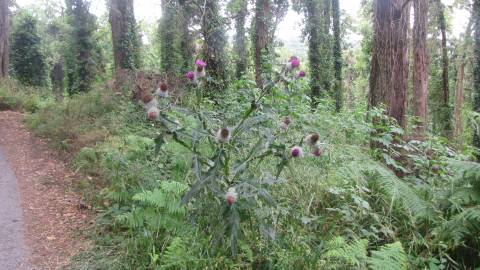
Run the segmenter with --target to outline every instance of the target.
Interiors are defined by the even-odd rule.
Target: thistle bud
[[[233,187],[229,188],[225,196],[226,202],[227,200],[228,205],[232,206],[237,200],[238,198],[238,194],[235,189],[236,188]]]
[[[297,146],[296,146],[291,149],[291,156],[294,158],[299,158],[303,157],[303,149],[301,147]]]
[[[316,145],[320,138],[319,134],[317,133],[313,133],[309,135],[305,138],[305,143],[312,147]]]
[[[153,100],[153,96],[149,93],[144,93],[141,98],[142,102],[145,104],[147,104]]]
[[[216,138],[218,143],[228,143],[230,141],[231,137],[231,132],[229,128],[222,128],[218,130]]]
[[[286,131],[289,127],[292,121],[291,120],[289,117],[285,117],[282,121],[281,126],[282,130]]]
[[[297,73],[298,78],[304,78],[306,76],[306,72],[302,70],[303,71],[299,71],[298,75]]]
[[[158,102],[156,98],[154,97],[149,93],[144,93],[146,94],[142,95],[142,100],[144,108],[148,110],[149,109],[153,107],[157,107],[158,106]]]
[[[151,107],[147,112],[147,116],[149,120],[153,121],[158,120],[159,116],[160,113],[158,108],[156,107]]]
[[[315,146],[313,149],[312,154],[316,157],[321,157],[323,154],[324,150],[323,148],[319,146]]]
[[[165,98],[169,96],[169,91],[168,86],[167,84],[162,82],[159,86],[159,87],[156,92],[157,95],[163,98]]]

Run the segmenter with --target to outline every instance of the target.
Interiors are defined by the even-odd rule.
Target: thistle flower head
[[[227,202],[230,206],[234,204],[237,200],[238,198],[238,194],[235,189],[234,187],[230,187],[227,192],[225,196],[225,198]]]
[[[319,134],[317,133],[313,133],[309,135],[305,138],[305,143],[312,147],[316,145],[320,138]]]
[[[297,76],[300,78],[304,78],[306,76],[306,72],[302,70],[300,71],[299,72]]]
[[[300,65],[300,60],[297,58],[290,61],[290,62],[293,69],[298,68]]]
[[[196,64],[198,68],[202,68],[202,69],[206,67],[207,65],[208,64],[204,61],[200,59],[198,59],[197,61],[196,59]]]
[[[148,109],[147,114],[148,119],[152,121],[158,120],[159,116],[160,113],[158,108],[156,107],[150,107],[152,108]]]
[[[195,73],[193,71],[189,71],[186,73],[186,77],[190,80],[192,81],[195,80]]]
[[[281,127],[283,130],[287,130],[289,127],[292,121],[291,122],[290,116],[289,118],[288,116],[284,118],[281,123]]]
[[[303,155],[303,149],[301,147],[297,146],[293,147],[292,146],[291,152],[291,156],[294,158],[301,158]]]
[[[226,143],[230,141],[231,137],[231,132],[229,128],[222,128],[217,131],[217,133],[216,138],[219,143]]]
[[[168,91],[168,85],[166,83],[162,82],[163,83],[160,83],[159,87],[161,91]]]
[[[149,93],[144,93],[141,97],[141,99],[144,104],[148,104],[149,103],[153,100],[153,96]]]
[[[313,149],[312,154],[316,157],[321,157],[323,154],[324,150],[323,148],[319,146],[315,146]]]
[[[159,86],[159,87],[156,92],[156,95],[161,96],[159,97],[165,98],[169,96],[169,91],[168,86],[167,84],[162,82]]]

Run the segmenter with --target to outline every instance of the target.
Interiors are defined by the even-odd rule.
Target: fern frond
[[[394,243],[383,246],[377,251],[372,251],[372,256],[368,258],[368,264],[370,269],[375,270],[382,270],[386,269],[393,270],[406,270],[408,267],[408,259],[406,254],[401,243],[399,241]]]
[[[386,168],[376,170],[373,178],[377,183],[380,189],[386,194],[392,198],[392,201],[399,200],[402,204],[406,210],[407,210],[411,213],[413,217],[418,218],[429,220],[434,220],[437,216],[434,209],[433,205],[419,196],[413,187],[412,187],[406,182],[400,179],[394,174]]]
[[[338,262],[344,263],[349,266],[353,266],[360,267],[366,264],[367,256],[367,252],[368,240],[362,239],[348,244],[344,238],[339,236],[328,242],[327,247],[327,251],[324,256],[326,260],[333,263]]]

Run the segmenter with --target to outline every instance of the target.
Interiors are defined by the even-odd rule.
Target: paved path
[[[0,270],[5,270],[26,269],[25,262],[28,257],[28,253],[24,241],[22,210],[18,187],[17,186],[17,180],[0,146],[0,240]]]

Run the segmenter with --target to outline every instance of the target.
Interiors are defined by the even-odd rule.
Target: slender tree
[[[332,96],[336,95],[332,91],[332,83],[333,79],[332,74],[333,62],[332,64],[333,56],[332,54],[333,50],[333,40],[332,36],[330,32],[332,24],[332,0],[321,0],[321,23],[322,25],[320,35],[320,46],[322,67],[321,72],[322,83],[322,87],[324,91]]]
[[[429,0],[416,0],[414,3],[414,15],[415,17],[413,33],[413,48],[414,58],[413,85],[413,115],[419,120],[414,131],[414,138],[422,140],[425,138],[425,134],[427,126],[427,116],[428,108],[427,110],[428,92],[428,60],[427,37],[427,27],[429,4]]]
[[[408,8],[409,4],[403,0],[376,0],[374,4],[374,34],[370,82],[369,106],[374,107],[385,105],[389,116],[395,118],[400,126],[406,128],[406,119],[405,115],[407,106],[408,66],[407,36],[408,28]]]
[[[185,72],[192,66],[192,38],[190,37],[189,28],[190,11],[189,6],[186,1],[178,0],[166,1],[168,0],[162,0],[162,17],[160,21],[159,28],[160,58],[161,71],[177,75]]]
[[[464,87],[465,77],[466,73],[465,70],[467,63],[467,55],[468,45],[471,39],[473,22],[472,18],[469,23],[466,30],[463,43],[460,46],[460,54],[457,65],[457,74],[455,92],[454,120],[455,125],[454,128],[454,132],[453,136],[458,139],[461,135],[463,131],[462,117],[462,113],[465,99],[464,95],[465,85]]]
[[[50,74],[50,78],[52,83],[53,91],[57,99],[58,100],[59,100],[63,99],[64,85],[64,74],[63,61],[57,61],[59,62],[55,63],[53,68]]]
[[[235,30],[236,30],[234,42],[234,49],[236,57],[236,68],[235,73],[237,78],[239,78],[246,72],[248,60],[247,55],[246,34],[246,30],[245,26],[248,12],[248,0],[232,0],[231,5],[232,13],[235,19]]]
[[[265,60],[270,52],[270,45],[269,30],[271,26],[271,16],[272,18],[270,0],[256,0],[255,4],[254,33],[252,39],[254,44],[255,72],[255,79],[258,87],[261,88],[263,87],[265,64],[266,66]]]
[[[447,43],[446,25],[445,14],[445,7],[440,0],[435,0],[437,5],[438,14],[437,15],[438,23],[438,27],[440,31],[441,35],[442,62],[442,100],[440,113],[441,113],[440,119],[442,128],[442,134],[447,137],[450,137],[452,128],[451,123],[451,110],[450,105],[449,74],[449,63]]]
[[[342,67],[343,63],[342,54],[340,22],[340,9],[339,0],[332,0],[333,26],[333,34],[334,38],[333,47],[334,69],[335,84],[334,85],[334,91],[336,103],[336,110],[338,113],[341,109],[343,100],[342,95],[343,90],[342,89]]]
[[[38,31],[38,20],[28,13],[22,13],[17,17],[17,21],[14,25],[12,36],[12,46],[11,57],[14,76],[21,82],[24,84],[32,86],[43,86],[45,83],[45,72],[46,68],[44,55],[41,52],[41,40]]]
[[[474,68],[473,75],[474,97],[473,104],[473,108],[475,112],[480,113],[480,0],[473,0],[473,16],[475,33],[474,36],[474,55],[473,64]],[[477,149],[477,161],[480,161],[480,131],[478,128],[474,128],[473,144]]]
[[[202,33],[205,43],[204,54],[209,74],[214,80],[209,83],[212,87],[213,84],[221,89],[225,88],[227,81],[227,67],[226,62],[227,62],[225,50],[227,43],[226,31],[224,26],[225,24],[224,18],[220,15],[220,7],[218,1],[214,0],[206,0],[204,12],[202,20]]]
[[[134,12],[133,0],[110,0],[109,19],[111,26],[115,65],[117,69],[137,69],[140,65],[140,40],[137,31],[137,27]]]
[[[96,71],[95,62],[93,59],[94,49],[94,45],[92,39],[92,35],[96,28],[95,18],[89,11],[89,4],[84,0],[66,0],[66,6],[68,21],[72,29],[69,47],[66,58],[67,91],[71,94],[89,91],[94,80]]]
[[[321,22],[320,9],[321,7],[319,1],[315,0],[305,0],[306,28],[306,32],[308,35],[308,55],[309,59],[310,79],[310,86],[312,98],[317,98],[320,96],[322,87],[322,75],[321,71],[322,67],[322,60],[320,48]]]
[[[8,77],[9,71],[9,45],[10,23],[10,15],[9,8],[8,3],[9,5],[9,0],[0,0],[0,78]]]

